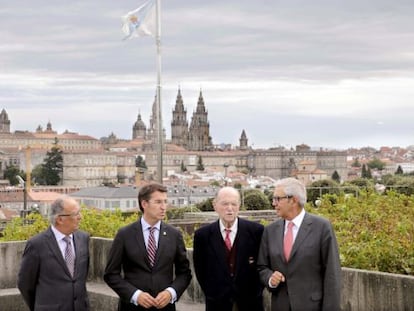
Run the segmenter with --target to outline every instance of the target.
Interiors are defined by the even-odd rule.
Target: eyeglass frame
[[[281,200],[285,199],[289,199],[293,197],[293,195],[286,195],[284,196],[273,196],[272,198],[272,202],[277,202],[278,204]]]
[[[72,217],[76,217],[80,215],[81,213],[80,209],[79,211],[73,213],[67,214],[58,214],[57,216],[67,217],[71,216]]]

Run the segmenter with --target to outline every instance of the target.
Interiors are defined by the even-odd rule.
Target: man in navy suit
[[[63,196],[55,200],[51,206],[50,218],[51,226],[45,231],[28,240],[23,255],[20,270],[18,276],[18,287],[24,299],[30,310],[65,311],[89,311],[89,305],[86,287],[86,282],[89,265],[89,235],[77,229],[81,220],[80,207],[76,200],[67,196]],[[70,264],[65,261],[65,254],[67,246],[71,255]]]
[[[178,229],[163,222],[166,214],[167,204],[167,188],[160,184],[152,183],[141,188],[138,195],[139,205],[143,215],[139,220],[120,229],[116,235],[109,253],[108,260],[104,275],[104,281],[120,296],[120,303],[119,310],[123,311],[136,310],[163,310],[174,311],[176,302],[190,283],[192,276],[182,235]]]
[[[271,311],[340,311],[341,271],[339,253],[336,238],[332,227],[329,221],[321,217],[307,213],[304,209],[306,201],[306,188],[301,182],[293,178],[286,178],[276,182],[274,192],[273,205],[280,219],[265,228],[261,244],[258,261],[258,266],[262,282],[271,291]]]
[[[219,220],[202,227],[195,232],[194,238],[193,255],[195,272],[199,283],[205,295],[206,303],[206,311],[263,311],[263,306],[262,292],[264,287],[261,285],[257,268],[257,259],[263,228],[260,224],[237,217],[240,207],[240,193],[232,187],[225,187],[219,190],[213,204],[215,210],[219,216]]]

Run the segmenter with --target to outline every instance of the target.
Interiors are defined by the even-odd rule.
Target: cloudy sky
[[[243,128],[252,147],[293,146],[304,143],[314,147],[334,148],[396,146],[406,147],[414,143],[414,2],[410,0],[300,0],[190,0],[162,0],[162,109],[165,127],[170,138],[170,124],[178,88],[180,87],[190,121],[201,89],[209,115],[211,135],[215,144],[226,143],[237,144]],[[50,121],[57,132],[68,130],[99,138],[113,133],[121,138],[131,138],[132,126],[140,112],[147,127],[156,88],[156,49],[153,37],[144,37],[123,41],[121,16],[138,7],[143,1],[121,0],[15,0],[3,1],[0,10],[0,109],[6,109],[11,120],[11,130],[34,130]]]

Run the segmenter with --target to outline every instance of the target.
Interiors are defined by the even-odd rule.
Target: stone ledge
[[[116,293],[104,283],[94,282],[88,282],[87,287],[90,303],[90,311],[107,311],[117,310],[118,306],[118,297]],[[4,289],[0,289],[0,301],[1,311],[28,311],[28,310],[19,292],[18,288],[8,288]],[[204,310],[204,304],[199,304],[183,300],[177,303],[177,311],[200,311]]]

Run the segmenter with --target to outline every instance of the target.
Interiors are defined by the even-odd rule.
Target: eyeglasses
[[[70,217],[75,217],[79,216],[81,212],[80,211],[80,210],[77,212],[66,214],[59,214],[56,216],[61,216],[63,217],[68,216],[66,217],[72,216]]]
[[[279,202],[283,199],[289,199],[293,197],[292,195],[288,195],[286,196],[274,196],[273,198],[273,202]]]
[[[168,201],[166,200],[148,200],[149,203],[160,206],[164,204],[164,205],[168,205]]]

